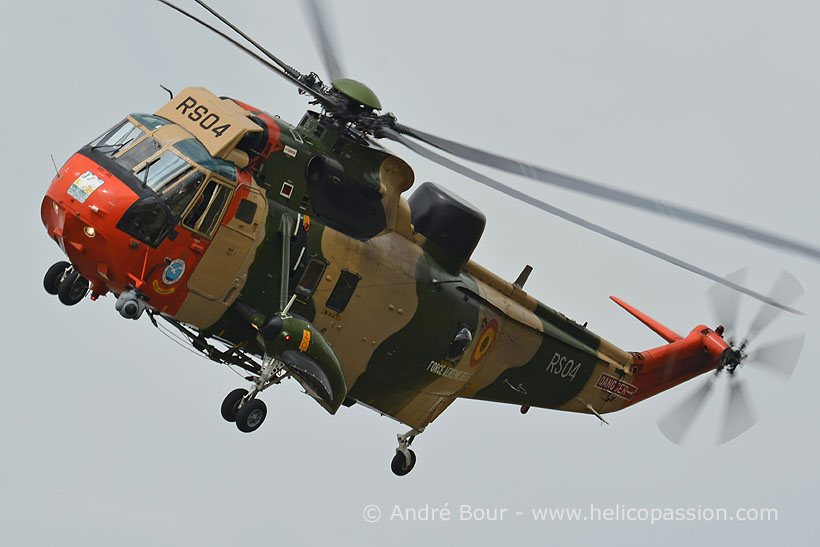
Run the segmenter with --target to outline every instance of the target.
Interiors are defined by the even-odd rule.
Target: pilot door
[[[218,225],[223,213],[228,208],[233,189],[212,178],[202,193],[198,211],[195,205],[183,220],[182,226],[205,236],[216,227],[210,244],[186,284],[191,293],[189,299],[197,300],[197,320],[193,323],[203,326],[216,321],[235,300],[245,283],[248,270],[254,258],[256,249],[264,238],[264,223],[267,213],[267,200],[257,187],[251,187],[247,196],[240,199],[235,214],[224,224]]]

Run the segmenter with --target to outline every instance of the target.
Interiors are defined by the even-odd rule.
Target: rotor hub
[[[382,104],[376,95],[369,87],[362,83],[352,79],[344,78],[341,78],[331,81],[331,87],[346,97],[358,104],[372,110],[382,110]]]
[[[739,346],[727,348],[721,355],[718,364],[717,371],[718,373],[724,370],[730,374],[734,374],[736,370],[742,363],[746,359],[747,355],[744,350],[746,344],[745,342]]]

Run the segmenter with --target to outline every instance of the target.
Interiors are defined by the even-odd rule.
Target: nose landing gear
[[[71,263],[64,261],[59,261],[50,266],[45,274],[43,282],[45,291],[54,296],[58,295],[59,288],[62,281],[65,277],[71,267]]]
[[[77,304],[86,296],[90,285],[89,281],[77,272],[69,262],[63,261],[59,261],[51,266],[47,271],[44,277],[43,282],[44,288],[49,294],[56,295],[63,304],[70,306]]]

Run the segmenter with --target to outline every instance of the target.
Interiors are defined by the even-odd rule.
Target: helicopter
[[[746,342],[724,339],[725,328],[695,327],[687,337],[677,334],[623,301],[618,303],[668,342],[656,349],[628,353],[536,300],[523,290],[531,269],[525,268],[514,282],[504,280],[470,260],[486,224],[485,216],[464,200],[433,183],[422,183],[407,200],[402,195],[414,186],[413,168],[379,143],[390,139],[471,179],[720,283],[714,298],[726,305],[721,323],[730,329],[737,291],[764,302],[756,333],[801,295],[794,279],[784,275],[768,297],[745,288],[737,276],[719,277],[539,201],[445,157],[426,145],[469,161],[730,232],[817,258],[818,250],[770,234],[477,150],[400,124],[366,85],[343,77],[318,4],[310,3],[331,84],[289,67],[199,0],[200,4],[261,52],[261,56],[203,21],[164,2],[219,34],[295,85],[317,105],[294,126],[245,103],[194,86],[183,90],[153,114],[131,114],[84,147],[60,169],[43,201],[41,215],[48,232],[68,258],[47,269],[43,287],[68,305],[114,293],[116,311],[124,318],[167,322],[185,336],[194,348],[216,362],[244,369],[251,387],[232,390],[222,403],[222,416],[245,433],[258,430],[268,413],[259,393],[291,377],[330,414],[356,403],[390,416],[412,428],[400,436],[390,468],[398,475],[409,474],[417,460],[411,442],[458,397],[535,407],[586,413],[600,418],[706,373],[732,375],[749,356]],[[780,361],[785,353],[799,354],[800,340],[758,352],[757,359]],[[729,439],[748,427],[734,422],[725,435]],[[689,422],[668,425],[678,438]]]

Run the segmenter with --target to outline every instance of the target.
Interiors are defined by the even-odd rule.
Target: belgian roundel
[[[474,347],[470,360],[470,366],[475,367],[484,357],[488,353],[495,339],[498,329],[498,324],[495,319],[491,319],[482,330]]]

